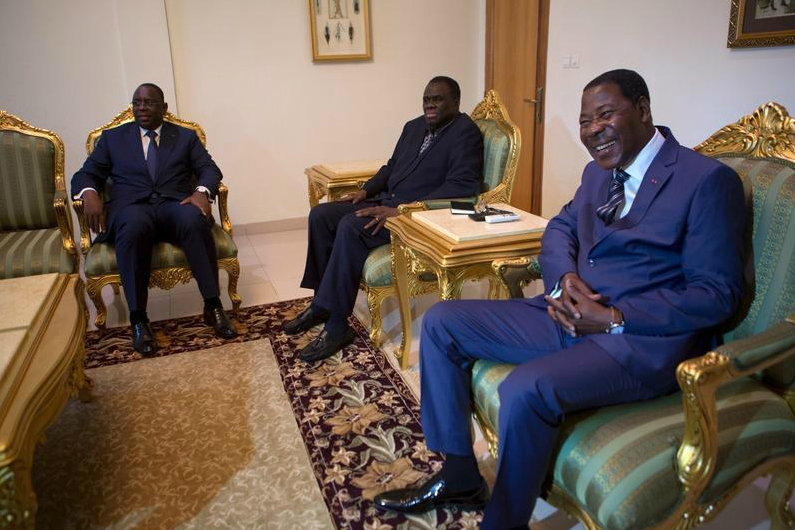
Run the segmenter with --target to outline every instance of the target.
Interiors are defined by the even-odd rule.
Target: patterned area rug
[[[269,339],[275,361],[272,371],[278,371],[316,481],[335,528],[376,530],[418,528],[437,529],[477,528],[481,513],[442,509],[412,517],[377,511],[372,504],[372,497],[382,491],[413,484],[441,466],[441,457],[427,450],[421,432],[417,399],[381,351],[372,347],[365,329],[355,320],[350,321],[356,333],[354,344],[323,362],[308,366],[297,358],[299,350],[314,337],[314,331],[297,337],[281,333],[281,322],[298,314],[309,300],[305,299],[242,309],[238,326],[241,336],[233,342],[220,341],[198,316],[153,323],[162,356],[215,347],[211,352],[235,348],[246,350]],[[100,387],[101,371],[118,368],[112,365],[140,359],[131,346],[127,327],[87,333],[88,367],[108,367],[88,370]],[[171,402],[172,396],[129,396],[131,403],[155,404],[152,414],[169,417],[185,406],[202,416],[201,404],[189,401]],[[56,458],[79,460],[85,452],[91,453],[92,440],[58,440],[53,432],[48,432],[48,446],[62,444],[68,448]],[[226,502],[256,511],[270,501],[255,487],[224,498]],[[148,427],[143,421],[127,426],[118,441],[118,452],[134,446],[147,437]],[[179,497],[183,481],[205,481],[194,469],[202,464],[190,455],[184,459],[188,469],[173,470],[177,492],[170,492]],[[252,519],[238,521],[230,516],[226,527],[245,528],[266,528],[307,527],[300,515],[289,525],[256,522]],[[275,468],[264,473],[269,479],[298,464],[281,460],[281,451],[290,444],[286,439],[276,454],[271,455]],[[151,467],[141,460],[131,469],[116,470],[92,468],[89,481],[112,474],[126,475],[138,467]],[[196,435],[178,429],[172,434],[202,445],[213,444],[214,433]],[[49,481],[34,469],[35,486],[40,493],[42,516],[46,510],[44,482],[55,482],[48,471]],[[221,372],[207,391],[221,397],[231,384]],[[244,436],[222,451],[240,452],[240,460],[246,460],[248,442]],[[170,528],[176,525],[121,524],[115,519],[112,528]],[[213,475],[218,490],[225,488],[234,473]],[[269,384],[250,373],[239,375],[252,387]],[[128,364],[131,379],[136,379],[136,367],[162,361],[156,359]],[[180,527],[209,527],[205,523],[183,518]],[[42,461],[38,452],[35,469],[51,469],[53,460]],[[47,489],[55,491],[70,487],[68,481]],[[194,512],[202,511],[209,499],[199,500]],[[267,432],[270,420],[263,419],[258,428]],[[123,497],[126,484],[123,480],[115,485]],[[194,376],[189,373],[182,380],[190,387]],[[192,359],[205,352],[174,356]],[[234,415],[235,403],[225,403],[222,409],[228,406]],[[219,366],[225,364],[222,355],[215,358]],[[219,421],[215,429],[223,432],[224,423]],[[62,422],[60,418],[50,431],[56,431]],[[70,403],[69,408],[93,406]],[[76,510],[60,504],[60,511]],[[304,501],[296,496],[296,502],[302,506]]]

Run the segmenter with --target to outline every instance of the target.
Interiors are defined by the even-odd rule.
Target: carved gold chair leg
[[[791,497],[795,483],[795,462],[790,462],[787,464],[775,468],[771,474],[771,481],[766,492],[765,499],[765,504],[771,519],[771,529],[776,530],[790,529],[795,527],[795,520],[789,506],[789,498]]]
[[[237,287],[240,271],[239,261],[235,258],[225,258],[218,261],[219,268],[225,270],[228,276],[228,293],[233,306],[233,311],[236,317],[240,317],[240,307],[242,303],[242,300],[237,291]]]
[[[86,291],[88,295],[95,307],[97,312],[95,319],[95,324],[98,329],[105,329],[107,314],[107,309],[102,298],[102,289],[107,285],[112,285],[117,293],[119,291],[120,278],[118,274],[103,276],[99,278],[88,278],[86,282]]]
[[[120,294],[120,284],[115,284],[115,283],[111,285],[115,296],[119,296]]]
[[[382,345],[382,326],[381,303],[383,300],[379,295],[378,288],[366,288],[367,302],[369,312],[371,319],[369,336],[376,348],[380,348]]]

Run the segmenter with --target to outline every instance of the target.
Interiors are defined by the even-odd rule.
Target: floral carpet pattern
[[[419,404],[406,383],[381,350],[374,348],[364,327],[352,318],[350,323],[356,334],[353,344],[324,361],[308,365],[297,358],[300,350],[314,338],[317,330],[291,337],[281,332],[281,323],[302,311],[309,298],[242,309],[236,324],[240,335],[233,343],[269,339],[286,393],[306,447],[315,477],[336,528],[373,530],[400,529],[475,529],[481,518],[481,513],[442,509],[410,516],[376,510],[371,499],[380,492],[413,484],[439,469],[442,459],[426,448],[419,420]],[[228,342],[216,338],[197,316],[152,323],[160,348],[158,355],[167,355],[217,346]],[[140,356],[132,350],[128,327],[88,333],[86,338],[87,368],[137,360]]]

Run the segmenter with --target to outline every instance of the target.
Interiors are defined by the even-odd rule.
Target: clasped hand
[[[354,214],[358,217],[373,217],[373,219],[364,226],[365,230],[373,228],[371,234],[376,235],[385,225],[387,218],[399,215],[397,208],[382,206],[374,206],[357,210]],[[359,190],[357,191],[343,195],[340,200],[345,201],[349,201],[356,204],[366,199],[366,190]]]
[[[544,297],[548,304],[547,311],[550,317],[565,329],[567,333],[574,337],[595,333],[602,333],[607,329],[612,318],[612,312],[609,307],[604,304],[604,296],[593,291],[577,274],[571,272],[564,275],[560,281],[561,293],[560,298]]]

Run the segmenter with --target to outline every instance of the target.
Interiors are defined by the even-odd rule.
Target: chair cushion
[[[483,135],[484,152],[483,173],[484,180],[482,192],[488,191],[493,189],[502,181],[510,150],[510,139],[499,127],[495,121],[486,119],[479,119],[475,121],[479,127]]]
[[[680,490],[675,467],[676,451],[684,432],[682,393],[675,394],[647,401],[602,408],[570,416],[561,428],[561,443],[554,466],[554,482],[565,494],[574,499],[605,529],[645,528],[661,520],[675,508]],[[701,502],[711,502],[730,487],[745,473],[765,460],[795,452],[795,418],[783,399],[753,379],[743,378],[723,386],[717,393],[719,446],[716,473],[704,494]],[[498,386],[514,366],[478,361],[473,368],[473,399],[496,433],[499,405]]]
[[[741,176],[747,188],[751,187],[751,199],[753,207],[753,229],[752,242],[754,251],[755,287],[754,297],[746,316],[734,330],[726,335],[727,340],[748,337],[766,329],[795,313],[795,164],[775,159],[755,159],[740,157],[721,157],[720,161],[731,167]],[[779,386],[786,387],[795,386],[795,357],[765,372],[766,376]]]
[[[76,266],[75,259],[63,247],[63,241],[58,228],[48,229],[0,232],[0,279],[5,279],[17,277],[59,272],[72,274],[76,272]]]
[[[26,230],[56,227],[56,221],[53,200],[55,189],[55,157],[54,146],[48,139],[12,131],[0,131],[0,231],[19,230]]]
[[[372,287],[384,287],[392,284],[391,255],[391,246],[387,244],[379,247],[371,251],[365,262],[363,270],[363,278],[366,285]]]
[[[92,245],[85,257],[85,272],[87,277],[95,277],[118,272],[115,250],[112,244],[106,243],[98,243]],[[180,247],[166,242],[159,242],[154,246],[152,260],[152,270],[177,267],[188,267],[188,263],[184,253]],[[212,233],[216,248],[218,259],[237,257],[237,247],[232,237],[217,224],[212,227]]]

